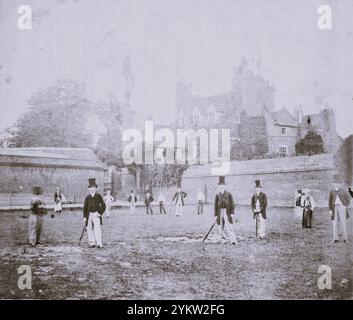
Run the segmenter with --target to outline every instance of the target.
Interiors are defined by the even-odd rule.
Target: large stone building
[[[275,107],[275,89],[271,83],[263,78],[259,73],[255,74],[248,66],[244,59],[240,66],[236,68],[231,91],[224,94],[201,97],[193,94],[191,86],[181,82],[177,83],[175,112],[176,120],[175,127],[180,128],[231,128],[231,140],[234,142],[241,139],[239,128],[243,117],[263,116],[265,118],[268,143],[268,156],[295,156],[295,145],[310,129],[322,135],[325,152],[335,152],[342,141],[341,137],[337,134],[334,111],[327,106],[317,114],[308,115],[304,116],[300,106],[295,109],[294,116],[284,107],[277,111]]]

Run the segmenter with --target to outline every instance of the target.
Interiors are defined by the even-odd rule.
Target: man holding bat
[[[97,185],[94,177],[89,180],[89,194],[86,198],[84,203],[83,214],[84,223],[86,223],[87,227],[87,231],[89,244],[91,248],[97,247],[102,249],[102,238],[101,233],[102,215],[106,209],[106,205],[101,195],[96,192]]]

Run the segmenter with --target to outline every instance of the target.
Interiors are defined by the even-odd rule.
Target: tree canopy
[[[312,155],[317,154],[324,153],[324,144],[321,135],[313,131],[308,131],[304,138],[299,141],[296,145],[295,148],[297,156],[298,155]]]
[[[86,126],[89,113],[90,105],[85,96],[85,86],[81,83],[69,80],[58,80],[55,84],[45,89],[34,92],[28,101],[29,106],[29,110],[22,115],[16,122],[13,127],[7,129],[8,136],[5,143],[10,147],[90,147],[92,138]]]

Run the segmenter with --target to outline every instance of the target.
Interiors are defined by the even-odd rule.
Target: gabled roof
[[[287,126],[298,127],[298,123],[285,107],[283,107],[283,108],[277,111],[271,112],[270,115],[274,120],[275,124],[278,125]]]

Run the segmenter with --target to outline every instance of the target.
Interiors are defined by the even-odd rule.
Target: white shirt
[[[159,202],[165,202],[165,196],[163,194],[159,194],[158,201]]]
[[[200,201],[204,202],[205,201],[205,197],[202,191],[200,191],[197,193],[197,197],[198,201]]]
[[[342,203],[338,195],[336,196],[335,205],[342,205]]]

